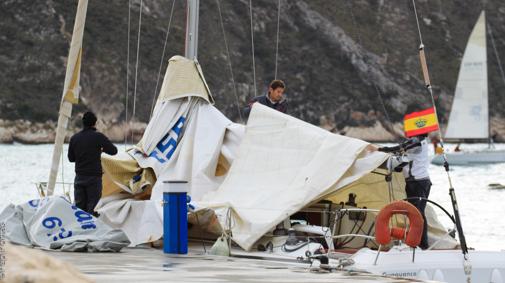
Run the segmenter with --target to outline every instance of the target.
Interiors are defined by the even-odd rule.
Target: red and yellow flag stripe
[[[437,122],[437,118],[433,107],[421,111],[408,114],[404,116],[404,130],[407,137],[417,136],[418,135],[427,133],[438,130],[439,126]]]

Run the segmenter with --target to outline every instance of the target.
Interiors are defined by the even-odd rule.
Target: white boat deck
[[[331,282],[412,282],[411,280],[389,278],[368,274],[343,272],[330,272],[312,269],[309,264],[268,260],[261,260],[233,257],[222,257],[203,254],[201,247],[190,247],[188,255],[174,255],[164,254],[162,250],[150,248],[125,248],[121,253],[95,253],[45,252],[50,255],[73,265],[83,273],[96,282],[228,282]]]

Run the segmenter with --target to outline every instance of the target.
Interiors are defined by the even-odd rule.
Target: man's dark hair
[[[285,83],[281,80],[274,80],[270,83],[269,87],[273,89],[274,90],[280,87],[281,88],[285,88]]]
[[[96,125],[97,119],[96,115],[92,112],[88,111],[89,112],[84,113],[82,119],[83,126],[88,127],[92,127]]]

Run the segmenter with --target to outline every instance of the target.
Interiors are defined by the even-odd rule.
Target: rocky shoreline
[[[56,123],[52,121],[41,123],[35,123],[24,120],[18,120],[12,121],[0,120],[0,144],[10,144],[15,142],[25,144],[45,144],[54,143]],[[351,137],[362,139],[371,142],[392,142],[397,141],[402,134],[402,127],[401,123],[394,124],[393,131],[388,130],[379,122],[370,127],[357,126],[355,127],[347,126],[340,130],[337,130],[334,125],[323,122],[320,126],[325,129],[330,131]],[[116,143],[120,143],[124,142],[126,131],[128,138],[128,142],[137,143],[141,138],[147,125],[148,124],[140,122],[136,122],[128,125],[124,123],[106,124],[97,124],[98,130],[106,135],[112,141]],[[66,138],[66,142],[75,133],[81,129],[70,124]]]
[[[0,144],[10,144],[14,143],[29,144],[43,144],[54,143],[56,124],[54,121],[48,121],[43,123],[37,122],[32,122],[25,120],[17,120],[9,121],[0,119]],[[125,142],[125,132],[129,142],[137,143],[142,136],[147,125],[146,123],[138,122],[134,122],[129,124],[121,123],[107,124],[99,123],[97,126],[98,130],[106,135],[112,142],[119,143]],[[68,129],[65,141],[68,142],[71,136],[81,129],[71,124]]]
[[[56,123],[53,121],[48,121],[44,123],[36,122],[32,122],[25,120],[14,120],[12,121],[0,119],[0,144],[10,144],[15,143],[28,144],[47,144],[54,143]],[[334,124],[325,119],[321,119],[319,126],[331,132],[340,134],[374,143],[385,142],[397,142],[403,135],[403,124],[398,122],[390,126],[382,123],[378,121],[371,126],[346,126],[339,130]],[[137,143],[141,138],[146,128],[147,124],[142,122],[134,122],[129,124],[121,123],[114,123],[106,124],[99,122],[97,126],[98,130],[106,135],[112,141],[116,143],[123,143],[125,140],[125,132],[129,143]],[[491,132],[497,134],[495,142],[504,142],[505,130],[505,123],[502,119],[496,118],[491,119]],[[75,133],[80,130],[80,127],[76,127],[74,122],[70,124],[65,141],[68,142],[69,138]]]

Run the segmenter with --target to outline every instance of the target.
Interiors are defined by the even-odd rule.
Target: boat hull
[[[446,155],[450,165],[473,165],[482,164],[501,163],[505,163],[505,151],[501,150],[491,150],[487,151],[447,153]],[[443,165],[444,161],[442,155],[437,155],[432,159],[431,163],[437,165]]]
[[[378,252],[364,247],[351,257],[353,264],[345,268],[350,271],[366,271],[378,275],[426,280],[432,280],[444,282],[467,282],[467,276],[464,271],[465,262],[461,250],[431,250],[425,251],[417,249],[413,261],[413,254],[412,249],[405,247],[401,249],[394,248],[387,252],[381,252],[377,259],[377,264],[374,264]],[[497,282],[505,283],[505,251],[469,251],[467,266],[471,267],[470,277],[472,282]]]

